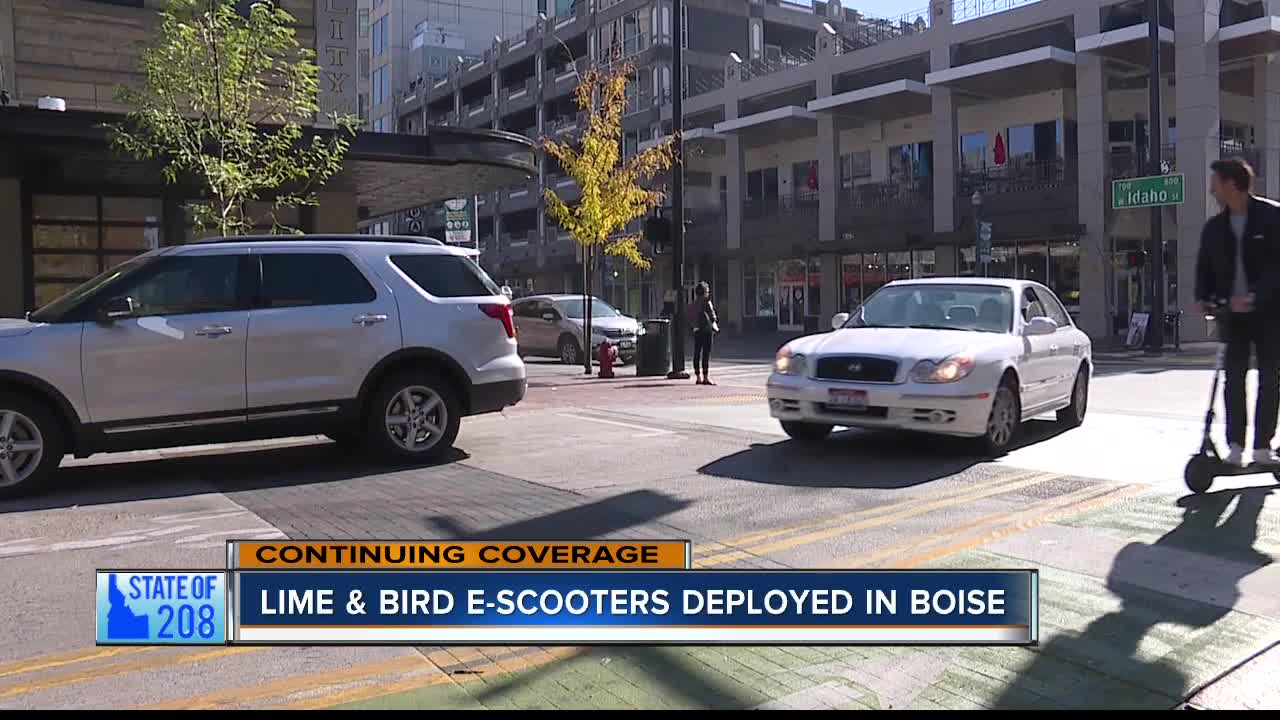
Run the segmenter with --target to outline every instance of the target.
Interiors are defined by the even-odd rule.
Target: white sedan
[[[977,438],[988,454],[999,455],[1008,450],[1022,421],[1053,411],[1060,423],[1072,428],[1084,421],[1092,370],[1090,338],[1076,327],[1060,301],[1047,287],[1030,281],[975,278],[936,278],[889,283],[871,295],[852,316],[841,312],[832,319],[833,331],[794,339],[779,350],[766,388],[770,411],[790,437],[813,442],[827,437],[835,426],[899,429]]]

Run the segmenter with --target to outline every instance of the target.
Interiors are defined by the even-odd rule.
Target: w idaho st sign
[[[1182,204],[1184,200],[1184,176],[1180,174],[1165,175],[1117,180],[1112,182],[1113,209],[1130,209]]]

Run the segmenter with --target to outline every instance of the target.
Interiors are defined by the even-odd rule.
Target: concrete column
[[[9,92],[12,103],[16,104],[18,100],[16,83],[15,52],[15,35],[14,4],[13,0],[0,0],[0,88]]]
[[[840,177],[839,172],[841,151],[835,113],[819,113],[817,125],[817,147],[819,206],[819,243],[833,242],[837,238],[836,221]],[[832,75],[823,59],[835,57],[836,47],[833,37],[824,30],[819,30],[815,43],[819,54],[818,64],[819,72],[816,85],[817,98],[830,97],[833,93]],[[828,311],[824,300],[823,312]]]
[[[1080,327],[1092,337],[1100,339],[1109,337],[1112,329],[1109,285],[1112,281],[1110,241],[1106,223],[1108,182],[1106,175],[1106,160],[1108,124],[1105,61],[1096,53],[1077,54],[1076,74],[1077,170],[1078,209],[1080,223],[1085,226],[1084,235],[1080,237]],[[1083,35],[1096,33],[1099,18],[1096,8],[1090,7],[1075,17],[1077,33]]]
[[[959,271],[958,262],[957,247],[952,245],[940,245],[935,248],[935,271],[936,275],[941,277],[958,275]]]
[[[825,253],[820,256],[820,314],[818,330],[824,331],[830,328],[830,321],[835,314],[840,311],[840,305],[842,293],[841,257],[833,253]]]
[[[731,250],[741,248],[743,212],[743,200],[745,193],[745,164],[744,149],[737,133],[728,133],[726,140],[726,163],[725,167],[726,183],[726,206],[724,210],[726,217],[726,247]],[[726,86],[737,85],[740,81],[742,68],[739,64],[729,60],[726,65]],[[738,106],[736,100],[731,100],[725,104],[725,120],[738,118]],[[729,97],[737,97],[735,92]]]
[[[958,157],[958,129],[955,100],[951,90],[935,86],[932,90],[932,116],[934,151],[933,185],[934,201],[934,233],[948,233],[955,230],[957,222],[955,201]],[[931,43],[930,56],[930,71],[946,70],[951,66],[950,39],[953,12],[951,0],[932,0],[930,4],[932,15],[932,26],[928,35]]]
[[[742,276],[742,261],[737,258],[728,258],[727,263],[727,298],[722,312],[728,325],[740,331],[742,330],[743,297]]]
[[[1280,60],[1264,56],[1254,59],[1254,89],[1255,111],[1254,129],[1259,165],[1254,171],[1261,175],[1255,192],[1269,198],[1280,197]]]
[[[22,317],[27,291],[25,284],[25,260],[23,248],[24,229],[22,223],[21,181],[16,178],[0,178],[0,317]]]
[[[1186,201],[1178,207],[1177,260],[1178,290],[1176,299],[1170,298],[1168,308],[1194,312],[1194,277],[1200,237],[1205,220],[1218,209],[1208,191],[1209,166],[1219,156],[1220,112],[1220,62],[1217,38],[1219,3],[1215,0],[1182,0],[1174,4],[1176,70],[1177,168],[1186,178]],[[1204,322],[1184,322],[1182,341],[1206,340]]]

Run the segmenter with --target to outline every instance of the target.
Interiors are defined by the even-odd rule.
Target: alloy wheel
[[[1006,386],[1001,386],[996,392],[988,423],[987,434],[992,445],[1003,448],[1010,443],[1016,429],[1017,423],[1015,404],[1015,399],[1011,390]]]
[[[385,422],[388,434],[396,445],[405,450],[416,453],[426,452],[436,445],[443,436],[449,423],[448,410],[443,398],[435,391],[420,384],[404,388],[391,399],[385,411]]]
[[[0,487],[15,486],[27,480],[38,468],[44,455],[45,441],[36,423],[25,415],[14,410],[0,409]]]

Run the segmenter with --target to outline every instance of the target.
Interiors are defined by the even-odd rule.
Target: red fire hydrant
[[[617,349],[606,339],[600,343],[598,350],[598,359],[600,368],[598,377],[606,379],[614,378],[613,364],[617,358]]]

